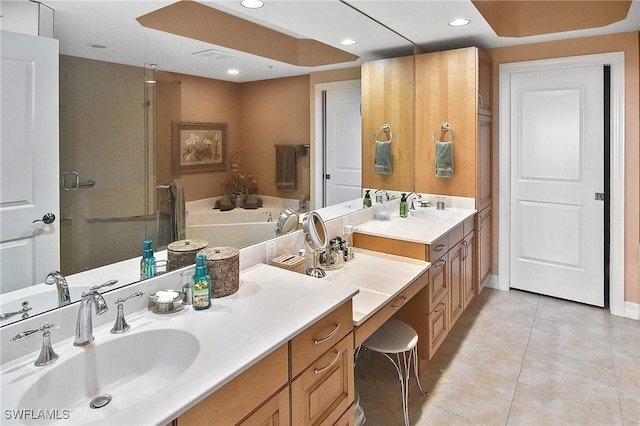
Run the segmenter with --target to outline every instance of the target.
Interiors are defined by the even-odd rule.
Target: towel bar
[[[452,143],[455,137],[455,134],[453,130],[448,122],[443,122],[441,126],[442,134],[446,133],[448,131],[452,132],[451,133],[451,141]],[[433,141],[436,142],[446,142],[444,141],[438,141],[436,138],[436,133],[437,132],[433,131],[432,136]]]

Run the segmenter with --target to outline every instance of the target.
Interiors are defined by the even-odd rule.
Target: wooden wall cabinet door
[[[362,68],[362,186],[368,188],[377,188],[402,191],[413,191],[414,183],[414,83],[414,56],[400,57],[363,63]],[[374,156],[375,152],[374,131],[380,128],[387,123],[394,138],[391,144],[392,156],[392,175],[383,175],[374,173]]]
[[[425,193],[450,195],[475,198],[476,194],[476,153],[477,77],[476,70],[477,48],[460,49],[416,55],[415,60],[415,191]],[[447,141],[451,139],[451,131],[443,134],[441,130],[443,121],[449,123],[455,134],[453,145],[453,154],[454,174],[453,178],[440,178],[435,176],[435,144],[432,136],[435,131],[436,140]]]
[[[487,53],[480,50],[478,53],[478,114],[490,116],[492,115],[492,90],[493,85],[492,76],[492,63],[491,59]]]
[[[491,205],[492,203],[492,152],[491,148],[492,138],[492,117],[482,115],[478,115],[478,182],[476,207],[479,211]]]
[[[478,276],[478,294],[483,290],[491,275],[492,253],[492,207],[489,206],[477,214],[477,224],[478,246],[477,264],[478,268],[477,272]]]

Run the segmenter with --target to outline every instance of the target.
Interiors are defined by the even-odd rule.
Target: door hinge
[[[605,194],[603,193],[595,193],[595,200],[600,201],[605,201]]]
[[[325,174],[325,178],[326,180],[330,180],[331,178],[330,174]]]

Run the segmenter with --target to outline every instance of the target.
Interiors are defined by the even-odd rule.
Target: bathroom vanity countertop
[[[356,248],[353,260],[345,263],[343,267],[337,270],[327,271],[327,275],[323,280],[330,282],[357,287],[360,292],[353,297],[353,320],[355,326],[359,326],[409,286],[424,272],[430,267],[431,263],[425,261]]]
[[[401,218],[397,212],[393,213],[389,220],[371,220],[361,224],[356,227],[354,231],[363,234],[412,242],[429,245],[469,217],[476,213],[476,210],[459,208],[449,208],[439,211],[432,207],[426,208],[418,208],[414,211],[410,211],[407,218]]]
[[[197,312],[188,307],[178,313],[159,315],[149,310],[127,313],[127,321],[131,328],[126,334],[115,335],[110,333],[112,323],[94,328],[95,342],[84,347],[73,347],[73,337],[53,345],[60,358],[50,366],[40,367],[32,366],[37,354],[32,353],[2,365],[2,410],[27,409],[69,409],[73,407],[20,407],[21,395],[33,385],[53,386],[63,392],[66,386],[84,386],[83,381],[91,382],[88,371],[78,371],[78,379],[69,378],[69,383],[47,383],[46,374],[72,358],[85,357],[85,352],[123,337],[155,330],[166,332],[177,329],[191,333],[197,339],[199,350],[192,364],[168,386],[159,388],[156,393],[131,405],[118,400],[117,392],[113,392],[113,401],[102,409],[94,410],[82,408],[82,413],[70,412],[70,418],[60,420],[58,424],[166,424],[241,373],[341,304],[353,297],[359,291],[355,287],[316,278],[262,264],[241,271],[239,291],[232,295],[212,300],[211,309]],[[126,363],[127,352],[123,352],[121,362]],[[165,344],[172,345],[169,338]]]

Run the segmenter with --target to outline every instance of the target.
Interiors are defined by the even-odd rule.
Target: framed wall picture
[[[174,174],[208,171],[223,170],[227,169],[227,123],[196,123],[174,122],[173,130],[174,138],[172,161]]]

